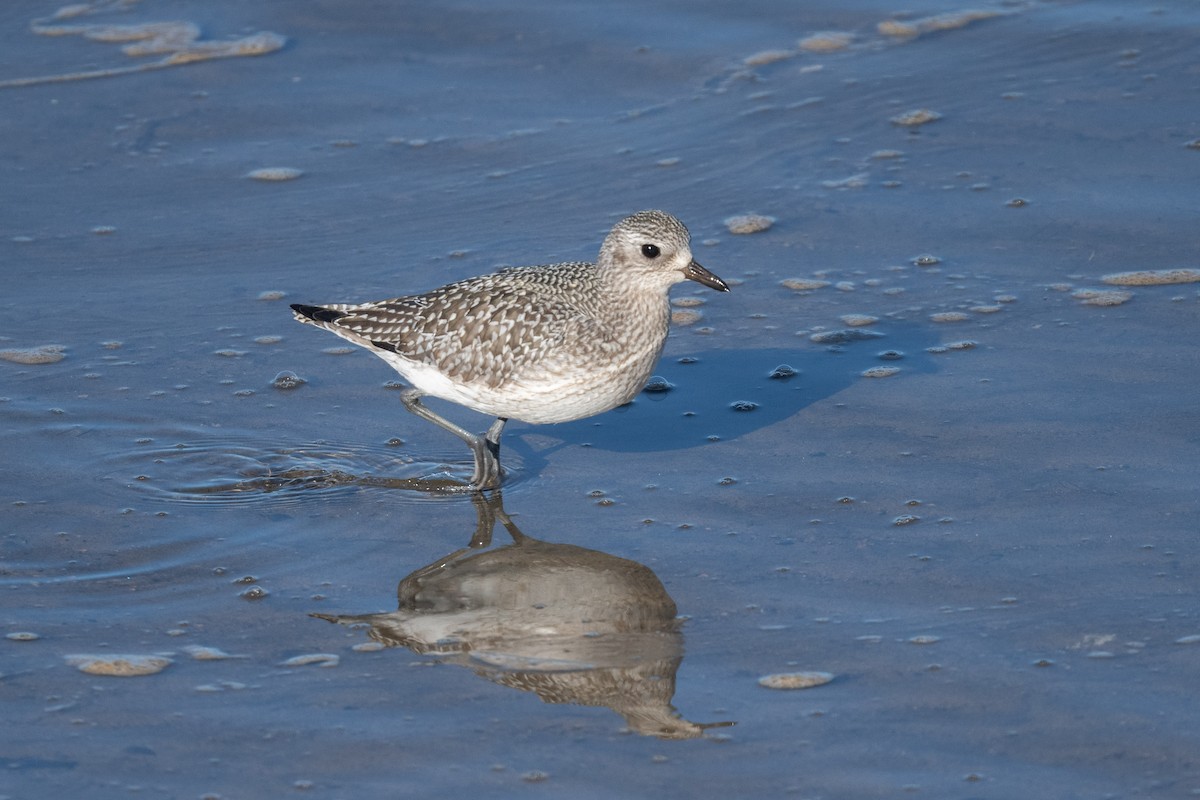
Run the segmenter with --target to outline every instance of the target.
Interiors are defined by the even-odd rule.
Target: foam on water
[[[202,41],[200,26],[190,22],[159,22],[128,25],[104,24],[62,24],[67,20],[114,11],[128,11],[140,0],[96,0],[95,2],[74,4],[62,7],[51,17],[32,21],[29,28],[36,34],[53,37],[77,35],[89,40],[104,43],[120,43],[124,55],[134,58],[155,55],[162,56],[159,60],[132,65],[69,72],[58,74],[0,80],[0,89],[28,87],[127,75],[216,59],[265,55],[282,49],[287,41],[285,37],[271,32],[260,32],[234,40]]]

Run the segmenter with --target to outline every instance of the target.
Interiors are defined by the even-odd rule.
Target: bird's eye
[[[641,247],[641,251],[644,257],[651,259],[657,258],[660,254],[660,249],[657,245],[651,244],[643,244]]]

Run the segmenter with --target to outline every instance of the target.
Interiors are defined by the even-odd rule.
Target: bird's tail
[[[336,307],[299,304],[291,304],[294,316],[299,322],[317,325],[335,323],[348,314],[345,311]]]

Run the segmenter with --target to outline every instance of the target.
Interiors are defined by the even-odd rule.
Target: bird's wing
[[[498,280],[496,275],[469,279],[424,294],[353,306],[324,306],[332,311],[322,326],[364,346],[388,350],[410,360],[432,365],[449,378],[473,383],[480,382],[494,389],[555,353],[565,339],[595,326],[592,316],[562,292],[555,281],[534,273],[522,280]]]

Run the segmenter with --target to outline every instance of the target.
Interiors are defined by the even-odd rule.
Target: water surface
[[[193,21],[207,43],[270,32],[287,38],[284,49],[108,77],[2,89],[0,351],[62,346],[50,364],[0,360],[0,438],[6,458],[0,584],[4,797],[552,796],[593,797],[1188,797],[1200,791],[1194,691],[1200,676],[1200,609],[1196,577],[1200,283],[1113,287],[1102,278],[1122,270],[1200,268],[1195,236],[1200,158],[1195,36],[1200,16],[1191,3],[1037,2],[988,6],[997,15],[929,18],[967,9],[949,2],[557,4],[163,3],[143,0],[72,20],[79,25]],[[404,413],[385,364],[291,321],[285,303],[384,299],[505,265],[593,257],[605,230],[626,212],[664,207],[691,226],[697,259],[736,286],[728,296],[679,286],[701,318],[674,330],[658,373],[674,387],[593,419],[555,426],[509,425],[503,510],[551,555],[525,559],[501,524],[486,549],[470,497],[434,497],[394,487],[395,480],[468,471],[462,444]],[[464,549],[474,613],[494,622],[515,579],[551,611],[577,601],[562,585],[617,587],[613,602],[570,611],[593,626],[552,639],[491,639],[471,656],[435,613],[413,619],[433,639],[393,638],[312,617],[395,621],[411,577]],[[32,31],[57,5],[22,2],[0,10],[0,81],[119,68],[163,57],[122,55],[119,44]],[[633,677],[606,697],[642,697],[690,735],[669,737],[578,688]],[[174,662],[155,675],[121,678],[79,672],[69,656],[166,655]],[[831,684],[788,693],[760,687],[762,675],[812,670],[834,673]],[[734,236],[724,220],[751,212],[775,218],[768,231]],[[842,49],[812,52],[797,42],[823,30],[851,34]],[[1088,290],[1128,289],[1120,305],[1096,305]],[[265,167],[300,170],[292,181],[246,178]],[[891,121],[924,108],[941,118],[914,126]],[[436,407],[477,430],[488,421],[448,406]],[[308,381],[288,391],[271,384],[286,369]],[[881,33],[878,23],[900,20],[918,35]],[[601,625],[633,618],[643,627],[629,635]]]

